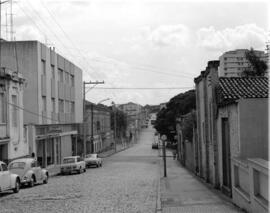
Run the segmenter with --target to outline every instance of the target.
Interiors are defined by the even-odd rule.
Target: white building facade
[[[21,74],[2,67],[0,70],[0,160],[7,162],[7,163],[13,159],[25,156],[29,153],[27,141],[24,139],[23,116],[23,93],[25,82]]]

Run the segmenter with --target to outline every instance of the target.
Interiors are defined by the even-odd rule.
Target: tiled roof
[[[219,78],[219,84],[217,90],[218,95],[219,103],[226,101],[233,101],[242,98],[268,98],[268,78],[266,77],[223,77]]]

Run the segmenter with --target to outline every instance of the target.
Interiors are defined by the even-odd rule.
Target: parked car
[[[95,154],[90,154],[86,155],[85,159],[84,160],[86,164],[86,165],[88,168],[93,165],[97,167],[101,167],[102,165],[102,159],[97,155],[99,154],[93,153]]]
[[[8,165],[8,169],[9,169],[11,173],[16,174],[20,177],[20,183],[23,185],[27,185],[31,187],[38,183],[41,183],[48,184],[49,174],[48,170],[41,168],[38,161],[33,158],[22,158],[13,161]]]
[[[13,190],[14,193],[18,193],[20,189],[20,177],[16,174],[11,173],[8,169],[7,165],[4,162],[0,161],[0,192],[2,192],[8,190]]]
[[[158,142],[153,142],[152,145],[152,149],[158,149],[159,147],[158,146]]]
[[[74,172],[79,173],[86,172],[86,165],[83,159],[79,156],[70,156],[68,157],[64,157],[63,162],[63,164],[61,166],[61,174],[66,174],[66,173],[70,174]]]

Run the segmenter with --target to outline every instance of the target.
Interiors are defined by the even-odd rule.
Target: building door
[[[229,129],[229,125],[228,118],[222,118],[222,157],[223,183],[222,190],[226,195],[231,196],[231,169],[230,150]]]
[[[2,161],[8,164],[8,145],[6,144],[1,144],[0,147],[0,161]]]

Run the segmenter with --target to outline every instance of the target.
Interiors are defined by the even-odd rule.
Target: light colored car
[[[86,165],[88,168],[93,165],[97,167],[101,167],[102,165],[102,159],[97,155],[99,154],[93,153],[95,154],[90,154],[86,155],[84,160],[86,164]]]
[[[9,169],[11,173],[16,174],[20,177],[20,181],[22,185],[27,185],[32,188],[35,184],[41,183],[48,184],[49,174],[48,170],[41,168],[38,161],[36,159],[32,158],[20,158],[22,159],[17,159],[8,164],[8,169]]]
[[[80,173],[85,172],[86,172],[86,165],[82,158],[79,156],[68,156],[70,157],[65,157],[63,160],[63,164],[61,166],[61,173],[64,174],[68,173],[70,174],[74,172]]]
[[[9,171],[7,166],[4,162],[0,161],[0,192],[2,192],[8,190],[13,190],[14,193],[18,193],[20,189],[20,177],[18,175],[14,174],[13,174]]]

